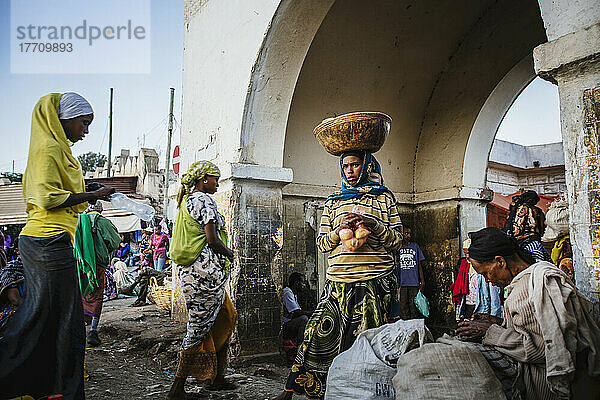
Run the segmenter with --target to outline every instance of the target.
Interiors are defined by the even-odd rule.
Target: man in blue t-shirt
[[[420,248],[416,243],[411,241],[411,229],[405,226],[403,229],[403,235],[402,246],[396,252],[396,256],[397,264],[396,271],[398,282],[398,302],[399,308],[398,313],[400,318],[405,320],[423,317],[415,305],[414,300],[419,291],[423,290],[425,282],[422,268],[422,264],[425,259]]]

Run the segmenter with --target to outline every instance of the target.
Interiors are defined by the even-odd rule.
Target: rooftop
[[[490,153],[489,161],[526,169],[533,168],[560,166],[565,164],[563,146],[562,142],[538,145],[526,146],[497,139],[495,140]]]

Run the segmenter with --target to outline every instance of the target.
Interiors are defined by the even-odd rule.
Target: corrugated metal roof
[[[25,205],[22,190],[22,184],[11,184],[9,185],[0,185],[0,226],[16,224],[25,224],[27,217]],[[115,218],[132,216],[132,213],[114,208],[110,202],[102,201],[104,209],[103,215],[110,218],[115,217]],[[146,199],[137,199],[135,200],[150,205],[150,201]],[[129,178],[127,184],[130,185],[138,179]]]
[[[26,213],[24,200],[22,192],[22,184],[11,184],[9,185],[4,185],[0,186],[0,225],[23,224],[26,222],[27,215]]]

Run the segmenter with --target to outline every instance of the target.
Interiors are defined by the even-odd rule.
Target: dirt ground
[[[135,298],[113,300],[105,303],[100,323],[99,332],[102,343],[98,348],[87,348],[85,361],[90,377],[86,385],[86,398],[91,400],[100,399],[164,399],[172,380],[177,364],[178,350],[184,335],[185,324],[171,322],[167,312],[159,309],[154,305],[137,308],[128,307]],[[229,391],[213,392],[206,390],[203,385],[190,378],[186,386],[186,391],[190,393],[192,399],[237,399],[260,400],[271,399],[282,390],[288,370],[282,357],[277,354],[260,358],[242,358],[231,360],[227,377],[238,385],[237,389]]]

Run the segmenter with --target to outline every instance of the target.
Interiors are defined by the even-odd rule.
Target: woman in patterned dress
[[[217,191],[220,172],[215,165],[207,161],[199,161],[192,164],[189,170],[182,178],[182,187],[178,196],[179,209],[171,244],[170,257],[179,267],[183,291],[188,311],[187,331],[183,342],[174,382],[167,396],[167,400],[185,399],[184,385],[187,377],[193,377],[200,381],[208,381],[211,388],[218,389],[227,388],[233,385],[224,379],[229,341],[237,319],[237,313],[225,289],[229,261],[233,259],[233,251],[228,248],[224,217],[218,212],[216,204],[209,194],[213,194]]]
[[[328,370],[335,356],[351,347],[358,335],[365,330],[378,327],[388,322],[392,295],[395,291],[396,281],[394,274],[393,252],[402,245],[402,224],[394,196],[384,184],[380,165],[369,151],[353,151],[341,155],[339,160],[342,189],[329,196],[325,203],[320,225],[317,247],[320,252],[329,254],[326,280],[320,301],[306,326],[303,343],[299,346],[297,355],[288,377],[284,390],[275,400],[291,400],[294,393],[305,396],[310,399],[324,399]],[[340,237],[340,230],[354,226],[366,227],[370,232],[366,241],[354,250],[347,249]]]
[[[510,236],[514,237],[518,242],[520,247],[530,252],[537,261],[543,261],[552,262],[551,256],[543,246],[541,242],[545,227],[545,217],[543,211],[535,205],[541,200],[538,195],[534,190],[529,190],[519,195],[513,197],[514,205],[511,205],[511,210],[504,227],[505,232]]]

